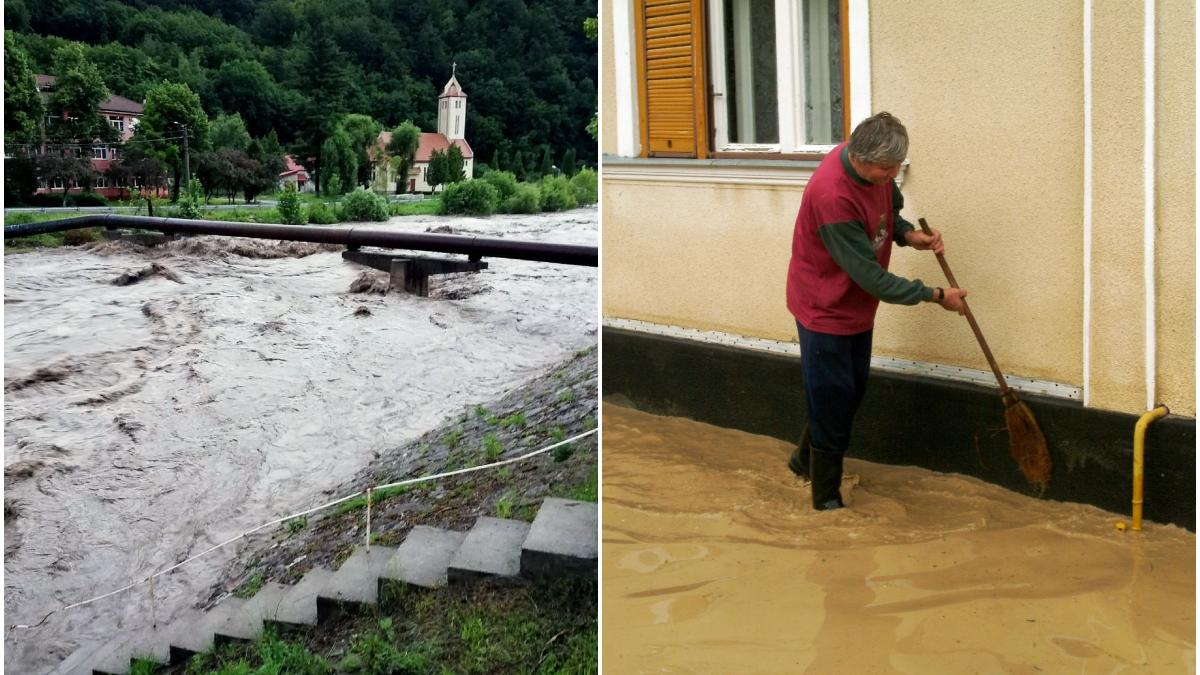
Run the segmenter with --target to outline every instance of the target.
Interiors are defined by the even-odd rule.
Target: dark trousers
[[[853,420],[864,395],[869,372],[872,343],[872,331],[846,336],[809,331],[797,322],[800,342],[803,384],[808,408],[811,443],[815,449],[844,454],[849,447]]]

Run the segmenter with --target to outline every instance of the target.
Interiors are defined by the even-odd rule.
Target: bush
[[[180,195],[179,204],[173,215],[174,217],[188,219],[199,219],[201,214],[200,205],[203,200],[203,187],[198,179],[193,178],[189,182],[186,191]]]
[[[495,188],[498,194],[498,203],[505,203],[517,190],[518,185],[516,177],[513,173],[506,171],[497,171],[493,170],[486,173],[482,179]]]
[[[97,228],[86,228],[82,229],[69,230],[64,232],[63,243],[68,246],[75,246],[96,241],[101,237]]]
[[[332,208],[321,202],[314,202],[308,206],[307,213],[307,220],[309,224],[317,224],[322,225],[338,223],[337,217]]]
[[[280,217],[284,224],[300,225],[305,224],[306,220],[304,212],[301,204],[300,197],[293,186],[289,184],[283,192],[279,195],[278,202],[278,209]]]
[[[346,194],[343,198],[340,211],[340,216],[343,221],[385,221],[389,218],[387,201],[376,194],[361,187],[357,187],[353,192]]]
[[[497,189],[483,179],[449,184],[442,193],[442,213],[449,214],[489,215],[494,213],[499,203],[499,199]]]
[[[575,196],[578,205],[582,205],[595,204],[598,200],[598,177],[595,171],[585,168],[580,171],[570,179],[570,185]]]
[[[569,180],[563,176],[544,176],[539,184],[539,188],[541,200],[541,207],[543,211],[560,211],[574,208],[578,205]]]
[[[76,206],[109,206],[108,200],[100,194],[90,192],[73,195],[71,198]]]
[[[536,186],[522,183],[518,185],[515,193],[503,202],[503,206],[502,210],[507,213],[521,213],[525,214],[538,213],[541,209],[540,194]]]

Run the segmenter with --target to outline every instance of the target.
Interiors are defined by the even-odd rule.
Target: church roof
[[[451,143],[445,135],[439,133],[421,132],[418,149],[415,156],[414,163],[428,162],[434,150],[445,152]],[[473,158],[473,151],[466,139],[458,139],[453,142],[462,152],[464,159]],[[391,131],[382,131],[379,136],[378,149],[386,148],[392,137]],[[376,150],[372,149],[372,159],[378,157]]]
[[[467,97],[460,84],[457,80],[453,74],[444,87],[442,92],[439,96],[439,98],[452,97]]]

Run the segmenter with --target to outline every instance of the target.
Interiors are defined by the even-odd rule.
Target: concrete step
[[[172,665],[182,663],[196,654],[211,651],[216,644],[215,635],[216,627],[221,625],[230,617],[240,612],[246,601],[235,597],[229,597],[213,608],[190,621],[183,619],[176,622],[168,631],[170,636],[169,642]]]
[[[273,616],[268,617],[267,621],[283,628],[306,626],[315,626],[318,622],[317,596],[330,582],[334,575],[334,571],[324,568],[313,568],[293,586],[285,586],[288,590],[275,608]]]
[[[521,573],[525,576],[595,575],[597,571],[598,547],[598,509],[596,503],[547,497],[540,508],[531,526],[521,552]]]
[[[446,585],[448,578],[448,568],[452,558],[459,549],[468,533],[448,530],[426,526],[415,526],[410,532],[384,570],[384,578],[426,588],[434,588]]]
[[[87,644],[79,647],[50,674],[53,675],[91,675],[95,672],[108,672],[122,675],[130,670],[129,655],[130,635],[119,635],[107,641]],[[123,663],[123,669],[119,666]]]
[[[252,597],[247,599],[237,611],[232,612],[222,621],[212,626],[217,644],[234,641],[253,641],[261,637],[264,627],[264,622],[274,615],[274,611],[288,591],[288,587],[278,584],[266,584]]]
[[[449,583],[459,583],[486,577],[516,577],[520,572],[521,548],[531,526],[523,521],[481,517],[467,534],[462,544],[451,560],[448,571]]]
[[[317,595],[318,613],[319,620],[323,620],[340,606],[351,605],[376,606],[378,602],[380,579],[383,575],[388,561],[395,555],[397,549],[393,547],[371,546],[370,548],[360,547],[349,557],[335,573],[330,581]]]

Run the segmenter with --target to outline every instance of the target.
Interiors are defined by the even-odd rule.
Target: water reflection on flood
[[[831,673],[1106,673],[1126,669],[1153,673],[1195,672],[1195,535],[1179,528],[1151,524],[1140,534],[1116,532],[1113,523],[1121,517],[1089,506],[1036,500],[963,476],[849,460],[846,469],[861,476],[843,511],[813,512],[808,491],[784,466],[791,447],[778,440],[605,404],[603,412],[603,624],[605,669],[612,672]]]
[[[49,610],[126,585],[269,520],[329,501],[328,491],[358,472],[375,454],[418,435],[467,405],[487,400],[596,341],[596,269],[492,258],[485,273],[431,278],[432,298],[348,293],[363,268],[340,260],[337,247],[202,237],[151,250],[110,243],[10,255],[5,258],[5,623],[37,623]],[[8,672],[43,672],[83,642],[150,622],[146,586],[54,618],[35,631],[13,631],[6,636],[5,665]],[[385,227],[414,231],[449,226],[454,233],[595,245],[596,210],[588,209],[548,215],[483,219],[433,217],[395,219]],[[233,548],[200,560],[157,585],[155,616],[162,623],[199,598],[232,553]]]

